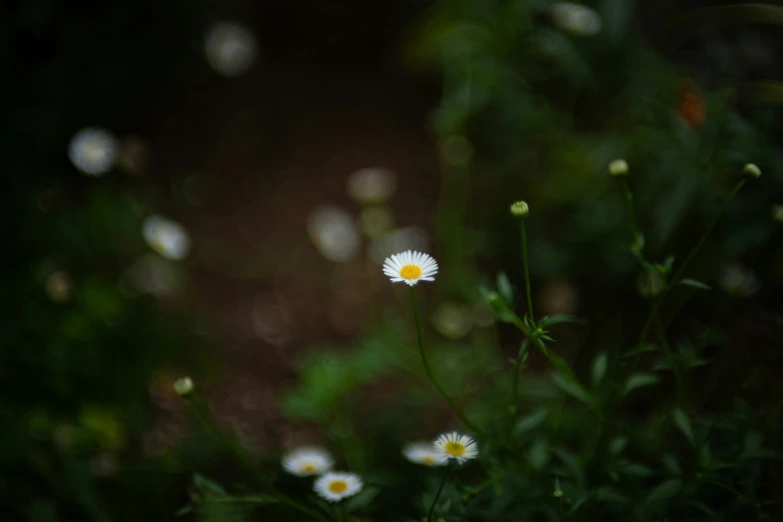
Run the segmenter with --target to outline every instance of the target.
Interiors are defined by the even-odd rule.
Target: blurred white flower
[[[182,276],[175,266],[170,261],[151,253],[147,253],[141,257],[129,268],[127,276],[132,285],[142,291],[160,298],[169,298],[176,295],[182,284]]]
[[[737,264],[730,264],[723,268],[719,279],[719,283],[722,289],[730,294],[741,297],[749,297],[756,293],[762,285],[753,271]]]
[[[360,477],[354,473],[342,472],[328,472],[315,481],[313,490],[320,496],[330,502],[337,502],[347,497],[357,494],[363,488],[363,483]]]
[[[388,276],[393,283],[399,282],[403,282],[412,287],[416,285],[420,280],[427,281],[434,281],[434,277],[438,271],[438,266],[436,260],[427,254],[413,251],[406,251],[391,256],[384,261],[383,270],[384,274]]]
[[[392,229],[394,222],[394,217],[390,210],[384,206],[374,206],[364,208],[360,213],[357,221],[362,232],[366,237],[373,238],[378,237]]]
[[[396,189],[397,185],[396,175],[390,169],[379,167],[374,167],[370,168],[364,168],[357,170],[350,175],[347,182],[347,192],[357,203],[364,204],[377,203],[385,200],[392,196]]]
[[[321,448],[311,447],[300,447],[284,455],[282,461],[282,466],[287,472],[300,477],[316,475],[320,475],[328,471],[333,466],[334,462],[330,454]]]
[[[56,271],[47,278],[45,287],[47,295],[49,296],[52,301],[59,303],[65,302],[69,300],[71,296],[71,290],[72,286],[70,277],[68,273],[64,271]]]
[[[185,258],[189,254],[191,245],[189,236],[185,228],[178,223],[170,220],[159,215],[153,215],[146,219],[143,226],[143,236],[150,247],[161,255],[169,259],[178,260]]]
[[[478,446],[470,436],[462,435],[457,432],[451,432],[439,436],[434,443],[434,447],[442,459],[456,459],[459,465],[478,456]]]
[[[432,317],[432,323],[436,330],[442,335],[450,339],[459,339],[470,333],[473,325],[473,319],[464,307],[456,303],[449,302],[438,305]]]
[[[117,156],[118,149],[116,139],[109,131],[96,127],[88,127],[77,132],[72,138],[68,147],[68,155],[70,160],[77,169],[86,174],[94,176],[99,176],[110,170]]]
[[[575,36],[593,36],[599,33],[602,27],[602,23],[600,15],[594,10],[588,7],[572,2],[556,2],[551,6],[550,10],[554,23],[562,30]]]
[[[307,225],[309,235],[315,247],[328,260],[334,262],[344,262],[354,257],[359,250],[361,241],[360,236],[352,218],[346,211],[338,207],[328,205],[317,208],[310,214]]]
[[[224,21],[215,23],[208,32],[205,42],[206,59],[211,67],[220,74],[229,77],[236,77],[247,71],[252,64],[256,56],[257,43],[254,34],[246,27],[237,23]]]
[[[402,452],[406,459],[417,464],[433,467],[446,465],[449,461],[440,457],[442,456],[435,450],[433,443],[421,442],[416,442],[405,445]]]
[[[407,227],[393,230],[373,240],[369,247],[369,255],[374,262],[380,264],[391,255],[405,250],[424,251],[428,250],[430,242],[428,235],[424,229],[417,227]]]

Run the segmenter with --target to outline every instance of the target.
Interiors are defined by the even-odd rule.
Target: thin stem
[[[682,404],[683,400],[684,388],[682,375],[667,340],[665,330],[659,314],[656,314],[656,321],[660,339],[664,353],[674,373],[677,385],[677,389],[678,403]]]
[[[686,258],[664,288],[658,300],[653,298],[651,308],[647,318],[644,324],[637,343],[637,347],[641,347],[647,337],[649,330],[659,311],[660,306],[667,296],[673,284],[678,282],[716,225],[718,221],[740,189],[745,185],[746,179],[742,178],[736,185],[717,213],[702,234],[699,240],[691,250]],[[634,370],[637,366],[642,352],[638,351],[630,370]]]
[[[427,522],[431,522],[432,518],[435,508],[436,504],[447,481],[449,475],[448,466],[444,472],[443,478],[440,485],[434,498],[427,517]]]
[[[423,364],[428,377],[443,397],[460,420],[470,429],[480,436],[483,435],[483,431],[465,417],[460,409],[434,376],[427,357],[423,342],[419,318],[415,287],[410,288],[418,343]]]
[[[525,279],[528,311],[528,316],[533,325],[535,325],[531,293],[531,288],[529,272],[529,268],[526,233],[525,219],[521,219],[521,233],[522,239],[523,259]]]
[[[292,499],[275,488],[269,479],[259,471],[257,467],[247,458],[247,455],[238,443],[227,437],[217,425],[205,405],[196,397],[191,395],[188,399],[196,417],[239,459],[270,492],[270,494],[286,505],[322,522],[329,522],[325,517]]]
[[[627,179],[623,176],[622,181],[624,192],[624,196],[626,204],[626,209],[634,242],[636,242],[639,232],[636,221],[633,199],[633,194]]]
[[[509,467],[500,473],[494,476],[487,479],[483,482],[471,490],[467,493],[466,502],[476,496],[482,491],[487,488],[497,483],[504,478],[515,469],[513,467]]]
[[[519,381],[519,376],[521,369],[522,362],[527,351],[529,342],[529,339],[525,338],[523,341],[519,351],[515,365],[512,386],[512,398],[513,418],[516,418],[517,412],[518,389]]]

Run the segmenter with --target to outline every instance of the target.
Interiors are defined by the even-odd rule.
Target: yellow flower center
[[[347,483],[343,481],[334,481],[329,484],[329,490],[334,493],[342,493],[346,491],[348,487]]]
[[[431,456],[424,456],[421,461],[422,461],[422,463],[429,465],[433,464],[435,461],[435,459]]]
[[[421,274],[421,268],[415,265],[405,265],[400,271],[400,276],[405,279],[413,279],[418,278]]]
[[[304,473],[311,473],[316,471],[316,467],[311,464],[306,464],[301,467],[301,471]]]
[[[450,441],[445,446],[445,452],[453,456],[458,457],[463,455],[465,451],[465,446],[455,441]]]

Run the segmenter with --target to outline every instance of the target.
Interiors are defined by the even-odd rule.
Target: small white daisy
[[[115,137],[107,130],[95,127],[88,127],[77,132],[72,138],[68,147],[68,155],[70,160],[79,171],[92,176],[99,176],[110,170],[118,154],[118,146]]]
[[[383,266],[383,272],[390,278],[392,282],[403,282],[412,287],[421,280],[428,281],[434,281],[434,277],[438,271],[438,266],[436,261],[432,257],[427,254],[409,250],[401,253],[393,255],[386,259]]]
[[[354,473],[344,472],[327,472],[316,480],[313,488],[315,492],[323,498],[330,502],[338,502],[344,498],[352,496],[358,493],[363,488],[363,483],[360,477]]]
[[[307,225],[308,233],[314,245],[321,255],[331,262],[339,263],[348,261],[357,255],[361,246],[361,237],[352,217],[349,213],[342,208],[330,205],[325,205],[317,208],[309,215]]]
[[[143,235],[149,246],[161,255],[167,258],[177,260],[185,258],[190,253],[190,238],[184,227],[177,223],[158,215],[153,215],[146,219],[143,226]]]
[[[447,460],[442,458],[440,454],[435,449],[432,443],[422,442],[415,442],[405,445],[402,452],[406,459],[414,463],[432,467],[441,466],[447,464]]]
[[[601,31],[602,25],[602,21],[600,16],[595,10],[583,5],[571,2],[557,2],[551,5],[551,13],[554,23],[562,30],[576,36],[587,37],[596,35]]]
[[[434,447],[442,459],[456,459],[459,465],[478,456],[478,447],[475,441],[470,437],[466,435],[462,435],[457,432],[452,432],[441,435],[434,443]]]
[[[329,453],[320,448],[312,447],[300,447],[284,455],[282,459],[282,466],[288,472],[299,477],[325,474],[333,465],[333,460]]]
[[[247,71],[250,67],[256,56],[257,43],[254,34],[246,27],[237,23],[229,22],[218,22],[212,26],[206,38],[205,45],[206,58],[210,66],[217,72],[228,77],[236,77]]]

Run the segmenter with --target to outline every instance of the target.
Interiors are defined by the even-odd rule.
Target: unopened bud
[[[749,177],[754,178],[759,178],[761,175],[761,171],[758,166],[752,163],[747,163],[743,170],[743,174]]]
[[[184,377],[176,381],[173,386],[175,391],[179,396],[184,397],[191,395],[194,389],[194,383],[190,377]]]
[[[779,223],[783,223],[783,205],[780,204],[776,204],[772,206],[771,214],[774,220],[778,222]]]
[[[559,498],[564,496],[564,492],[560,489],[555,489],[557,490],[553,491],[553,496],[557,498]]]
[[[525,218],[529,215],[529,208],[528,204],[524,201],[517,201],[511,205],[510,210],[513,216]]]
[[[622,159],[616,159],[609,164],[608,171],[610,175],[615,177],[627,175],[629,170],[629,166],[626,160]]]

